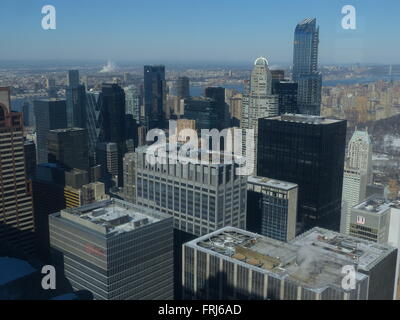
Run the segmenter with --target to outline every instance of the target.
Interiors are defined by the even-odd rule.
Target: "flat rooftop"
[[[319,228],[315,228],[287,243],[279,241],[243,230],[231,227],[226,227],[189,242],[184,245],[222,257],[235,263],[244,265],[260,272],[271,274],[278,278],[288,277],[306,287],[316,290],[323,290],[328,286],[335,286],[340,287],[343,278],[342,267],[346,265],[355,265],[357,270],[367,271],[389,254],[395,249],[387,245],[379,244]],[[361,280],[367,276],[357,271],[357,279]]]
[[[112,198],[112,199],[102,201],[76,208],[70,208],[62,210],[58,213],[51,215],[55,218],[68,220],[81,226],[101,233],[107,235],[117,233],[129,232],[148,225],[154,223],[158,222],[171,217],[171,216],[146,208],[134,205],[128,202]]]
[[[245,157],[237,155],[233,155],[230,153],[206,150],[206,149],[200,147],[196,150],[194,149],[185,151],[184,155],[180,148],[184,145],[184,143],[178,142],[176,145],[176,150],[173,149],[175,144],[167,142],[164,144],[160,144],[155,151],[154,147],[150,148],[151,146],[144,145],[136,148],[135,151],[137,153],[146,154],[149,149],[154,153],[155,157],[160,159],[164,158],[169,160],[168,163],[172,162],[172,164],[180,163],[181,162],[186,164],[187,163],[207,165],[216,166],[221,166],[234,163],[239,164],[244,163]],[[213,162],[214,158],[217,161]]]
[[[85,131],[87,129],[75,127],[70,127],[72,128],[68,128],[56,129],[50,130],[50,132],[60,133],[73,132],[81,131]]]
[[[379,215],[383,214],[390,210],[391,204],[391,203],[387,201],[382,197],[372,196],[372,197],[357,205],[352,208],[355,209],[363,211],[367,213],[373,213]]]
[[[298,185],[294,183],[263,177],[255,176],[249,176],[247,180],[248,184],[252,184],[262,186],[275,188],[280,189],[287,191],[298,187]]]
[[[33,101],[46,102],[51,102],[66,101],[66,99],[60,98],[40,98]]]
[[[344,120],[335,119],[327,118],[321,116],[317,116],[300,114],[284,114],[278,116],[272,117],[268,117],[268,119],[275,120],[290,122],[303,123],[320,125],[318,124],[329,124],[336,123],[344,121]]]

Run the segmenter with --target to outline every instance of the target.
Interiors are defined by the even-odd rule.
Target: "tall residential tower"
[[[322,77],[318,70],[318,56],[319,34],[319,27],[316,26],[316,18],[312,19],[305,19],[296,26],[294,37],[293,66],[292,75],[293,81],[298,82],[298,104],[300,114],[320,115]]]

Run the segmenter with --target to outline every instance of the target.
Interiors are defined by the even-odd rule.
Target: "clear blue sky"
[[[316,17],[320,28],[320,63],[400,63],[400,0],[198,0],[0,0],[1,51],[0,60],[11,59],[102,59],[158,62],[189,61],[251,61],[262,54],[270,60],[270,64],[291,62],[293,34],[296,23],[307,17]],[[341,7],[347,4],[355,6],[357,13],[357,31],[341,30]],[[57,29],[46,31],[41,28],[41,7],[49,4],[54,5],[57,11]]]

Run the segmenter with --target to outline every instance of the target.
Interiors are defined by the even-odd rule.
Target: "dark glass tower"
[[[100,99],[101,106],[100,109],[101,125],[99,137],[99,142],[108,143],[114,143],[117,145],[118,153],[117,159],[118,165],[118,185],[122,187],[123,179],[123,157],[126,151],[125,115],[126,111],[124,90],[118,84],[103,84]]]
[[[159,65],[161,66],[144,66],[144,108],[145,116],[144,123],[147,130],[155,128],[163,128],[165,125],[165,121],[168,115],[165,109],[166,107],[166,91],[165,70],[165,66]]]
[[[294,38],[293,65],[292,77],[294,81],[298,83],[298,100],[299,110],[301,114],[320,115],[321,93],[321,87],[322,79],[321,75],[318,71],[318,56],[319,34],[319,27],[316,26],[316,18],[312,19],[305,19],[296,26]]]
[[[80,84],[79,79],[79,70],[70,70],[68,73],[68,86],[66,90],[67,109],[67,113],[68,127],[86,128],[87,122],[86,99],[86,90],[85,86]]]
[[[188,77],[179,77],[177,81],[177,86],[176,84],[177,90],[177,96],[181,99],[186,99],[190,97],[190,81]]]
[[[185,100],[184,113],[184,118],[186,119],[195,120],[196,124],[196,128],[199,130],[206,129],[212,130],[213,129],[218,129],[220,125],[220,120],[217,107],[219,105],[209,98],[199,97],[193,97]]]
[[[205,90],[205,96],[208,98],[212,99],[212,103],[216,106],[214,106],[218,116],[218,122],[219,122],[218,126],[211,128],[212,129],[216,128],[217,129],[221,130],[230,126],[230,120],[229,107],[227,103],[225,103],[225,88],[221,87],[207,87]]]
[[[283,115],[276,117],[259,119],[257,171],[259,176],[288,181],[298,184],[299,188],[298,209],[298,232],[302,232],[317,226],[326,228],[331,230],[338,231],[340,226],[341,204],[345,149],[346,121],[327,119],[321,117],[298,115]]]
[[[78,87],[80,83],[79,76],[79,70],[69,70],[68,73],[68,86],[72,88],[74,88]]]
[[[37,145],[37,164],[44,163],[48,162],[47,151],[47,136],[49,131],[55,129],[67,128],[66,101],[57,99],[45,99],[41,100],[34,101],[34,108],[36,123]]]
[[[292,113],[298,113],[297,97],[298,95],[298,84],[292,81],[283,80],[277,82],[273,84],[273,93],[278,95],[279,114]]]
[[[62,165],[69,169],[75,168],[87,171],[89,170],[89,158],[88,145],[87,130],[80,128],[70,128],[66,129],[49,130],[48,137],[48,159],[50,163],[57,163]]]

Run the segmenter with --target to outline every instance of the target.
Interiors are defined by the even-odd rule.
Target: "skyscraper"
[[[319,34],[319,27],[316,26],[316,18],[312,19],[305,19],[296,26],[294,37],[293,65],[292,76],[293,81],[298,82],[298,101],[299,111],[301,114],[320,115],[322,77],[318,70],[318,56]]]
[[[177,91],[176,95],[177,95],[179,99],[186,99],[190,97],[190,81],[188,77],[178,77],[176,85]]]
[[[165,66],[159,65],[161,66],[144,66],[144,124],[147,130],[155,128],[163,128],[165,125],[165,120],[169,118],[169,115],[166,109],[167,104],[166,101],[166,97],[167,91],[165,77]]]
[[[297,184],[255,176],[249,176],[247,184],[247,230],[266,236],[270,238],[282,241],[288,241],[293,239],[296,235],[297,210],[298,194],[298,186]]]
[[[238,175],[236,171],[237,165],[233,163],[214,164],[210,162],[190,163],[185,164],[180,161],[173,162],[170,151],[166,150],[165,157],[160,154],[160,159],[156,165],[149,165],[146,156],[149,146],[142,146],[135,150],[136,157],[134,161],[136,180],[136,203],[140,205],[156,209],[174,216],[174,227],[178,229],[197,236],[206,234],[223,226],[230,225],[245,228],[246,222],[247,177]],[[186,158],[190,162],[191,158]],[[158,163],[166,163],[162,165]]]
[[[362,239],[341,234],[320,228],[314,228],[287,243],[235,228],[226,227],[186,243],[183,247],[183,283],[185,299],[216,300],[246,299],[269,300],[392,300],[396,275],[397,250],[389,245],[383,245]],[[354,286],[344,287],[344,267],[354,266]]]
[[[194,120],[196,124],[196,127],[198,130],[207,129],[211,130],[220,128],[221,121],[219,109],[219,104],[210,98],[198,97],[192,97],[184,100],[184,118],[187,119]]]
[[[15,246],[24,252],[29,254],[34,253],[34,233],[35,229],[34,222],[32,196],[31,183],[27,180],[25,164],[23,128],[23,124],[22,113],[11,112],[10,94],[11,90],[7,87],[0,87],[0,143],[1,147],[0,160],[0,243],[7,243],[10,247]]]
[[[156,165],[149,165],[146,156],[149,146],[143,146],[136,149],[134,162],[135,168],[135,192],[136,204],[169,214],[174,217],[174,263],[175,299],[181,299],[182,259],[182,244],[197,236],[206,234],[227,225],[236,226],[242,228],[246,228],[246,204],[247,194],[246,185],[247,177],[239,175],[235,171],[238,166],[234,163],[215,164],[205,161],[197,163],[192,163],[190,158],[182,157],[182,161],[172,161],[174,155],[167,149],[164,156],[162,150],[159,154]],[[201,155],[200,150],[197,155]]]
[[[123,186],[123,157],[126,151],[126,139],[125,112],[126,114],[125,95],[124,91],[118,84],[103,84],[102,91],[100,99],[101,107],[100,109],[102,121],[99,136],[99,142],[106,143],[116,143],[118,154],[117,156],[118,172],[118,186]]]
[[[136,201],[136,193],[135,189],[136,183],[135,164],[135,160],[136,156],[134,152],[129,152],[131,153],[126,153],[124,157],[124,200],[131,203],[135,203]]]
[[[68,123],[68,127],[86,128],[87,122],[86,97],[86,90],[85,86],[80,84],[79,77],[79,70],[70,70],[68,73],[68,85],[66,89],[67,118]]]
[[[282,115],[277,117],[259,119],[258,153],[257,170],[259,176],[291,182],[298,184],[299,188],[298,217],[299,231],[305,231],[317,226],[332,230],[339,231],[340,225],[343,173],[345,150],[346,120],[334,120],[316,116],[294,115]]]
[[[113,186],[118,186],[118,179],[123,177],[122,176],[118,177],[119,172],[118,167],[119,156],[118,147],[116,143],[108,142],[110,143],[98,143],[96,150],[96,163],[101,166],[101,172],[102,180],[106,185],[107,189]]]
[[[74,88],[78,87],[80,83],[79,74],[79,70],[69,70],[67,76],[67,81],[68,87],[73,88]]]
[[[72,169],[75,168],[87,171],[89,172],[89,160],[88,147],[87,130],[80,128],[68,128],[64,129],[60,129],[50,130],[47,137],[48,155],[48,162],[54,163],[58,163],[64,166],[68,169]]]
[[[348,168],[345,164],[343,181],[342,202],[342,206],[341,223],[340,232],[345,234],[349,234],[351,213],[352,208],[366,199],[367,179],[366,173],[360,170],[356,169]]]
[[[346,162],[348,167],[353,169],[357,169],[367,174],[367,181],[369,185],[373,182],[372,161],[372,143],[369,135],[367,130],[363,131],[359,130],[355,130],[352,137],[349,142],[348,146]]]
[[[351,211],[353,207],[366,199],[367,195],[367,186],[373,182],[372,161],[372,143],[369,135],[367,131],[361,131],[356,129],[351,138],[348,145],[344,171],[343,189],[342,198],[342,207],[341,232],[348,234],[350,230]]]
[[[213,104],[215,104],[215,110],[217,114],[219,121],[218,120],[219,125],[214,129],[224,130],[223,129],[230,127],[230,121],[231,117],[229,111],[229,106],[225,101],[225,88],[219,87],[207,87],[205,90],[205,96],[208,98],[212,99]],[[210,128],[213,129],[215,128]]]
[[[275,83],[273,87],[273,92],[278,96],[279,114],[291,113],[298,114],[298,102],[297,104],[298,96],[298,84],[292,81],[282,80]]]
[[[47,145],[47,136],[49,131],[54,129],[58,129],[67,128],[67,124],[66,101],[58,99],[46,99],[42,100],[38,100],[34,101],[34,109],[36,121],[37,145],[37,164],[44,163],[48,162]]]
[[[126,107],[126,113],[132,115],[134,120],[135,120],[138,125],[140,122],[140,97],[139,92],[136,86],[132,85],[129,86],[125,88],[124,89],[125,93]]]
[[[96,300],[173,300],[173,236],[172,217],[153,210],[148,209],[115,199],[111,199],[72,209],[65,209],[50,216],[50,242],[53,249],[56,263],[62,266],[66,276],[75,290],[88,290],[92,292]]]
[[[260,57],[255,60],[253,70],[251,74],[251,79],[249,84],[248,99],[243,99],[243,111],[241,125],[242,129],[253,129],[255,138],[254,143],[254,148],[255,152],[249,157],[249,161],[253,162],[254,168],[256,167],[257,144],[256,144],[258,132],[258,119],[264,117],[270,117],[278,115],[278,95],[272,95],[272,76],[268,66],[268,60],[262,57]],[[243,134],[243,147],[242,145],[243,154],[246,154],[247,147],[247,139],[245,134]]]
[[[88,137],[89,155],[92,162],[94,162],[95,156],[95,152],[97,144],[99,140],[100,133],[102,125],[102,115],[101,111],[102,105],[100,98],[101,96],[101,92],[90,91],[86,93],[87,119],[87,123],[86,127],[88,131]]]

